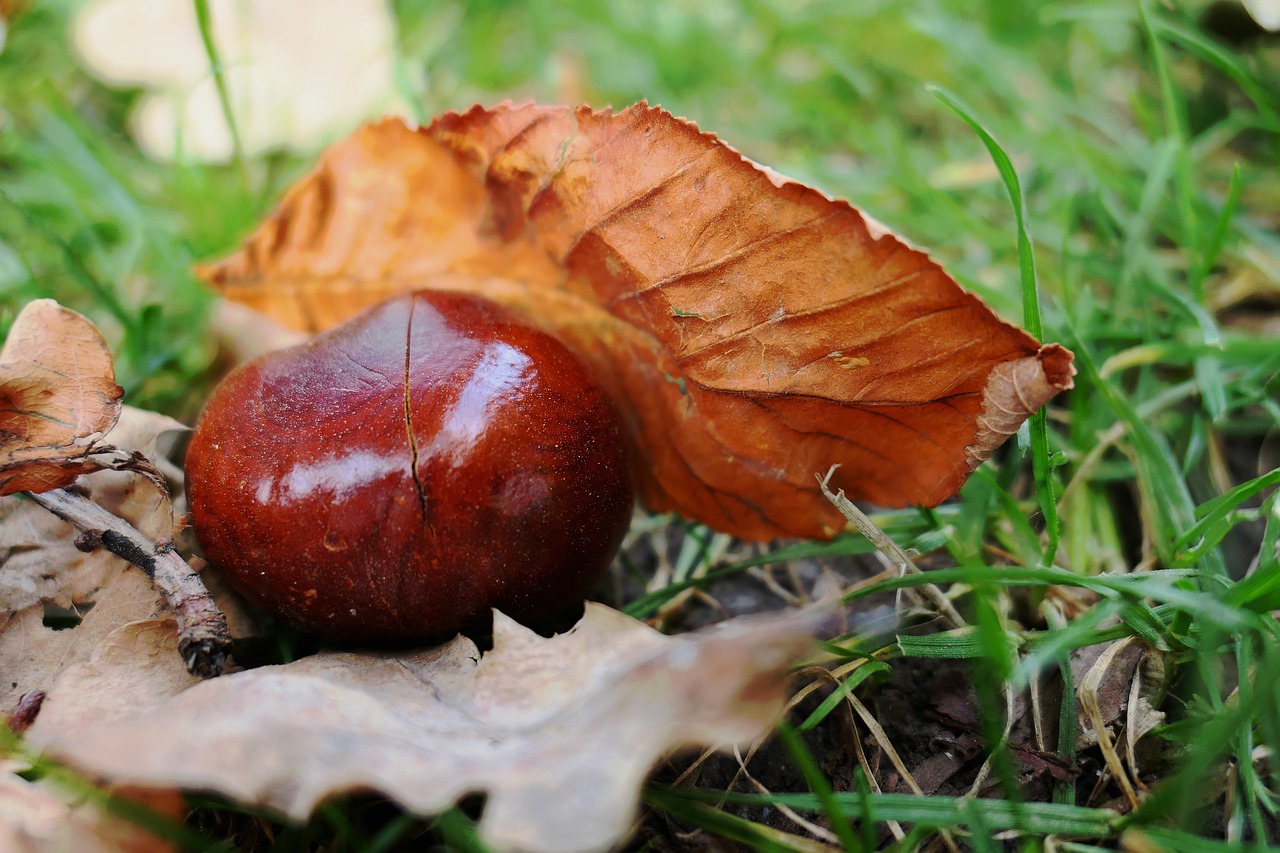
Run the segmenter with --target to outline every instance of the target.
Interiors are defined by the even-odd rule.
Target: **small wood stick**
[[[903,549],[899,546],[864,513],[845,497],[843,490],[833,494],[828,483],[839,465],[832,465],[825,476],[817,476],[822,493],[851,524],[856,528],[883,554],[892,562],[902,575],[909,573],[923,574]],[[938,587],[933,584],[926,584],[922,588],[944,617],[955,627],[964,627],[967,623]]]
[[[221,674],[229,656],[231,640],[226,618],[211,597],[201,578],[167,541],[154,542],[127,522],[80,494],[66,489],[58,489],[43,493],[26,493],[29,498],[80,531],[75,546],[86,552],[102,547],[144,571],[164,597],[178,624],[178,648],[189,672],[201,678],[210,678]]]

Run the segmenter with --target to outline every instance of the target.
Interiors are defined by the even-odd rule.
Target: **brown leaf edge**
[[[964,450],[969,472],[973,471],[1013,434],[1017,432],[1022,423],[1060,392],[1073,388],[1076,371],[1071,352],[1058,344],[1043,345],[1035,355],[1004,362],[992,370],[983,393],[982,411],[978,418],[978,430],[973,441]]]

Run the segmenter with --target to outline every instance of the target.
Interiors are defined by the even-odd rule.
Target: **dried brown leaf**
[[[745,538],[833,535],[843,524],[817,488],[814,475],[841,464],[833,486],[854,498],[890,505],[939,503],[1033,410],[1071,384],[1070,354],[1004,324],[926,256],[856,209],[759,167],[693,124],[642,103],[620,113],[527,105],[447,114],[419,131],[392,120],[368,126],[331,149],[236,255],[204,271],[225,294],[300,330],[324,329],[395,293],[424,287],[468,290],[507,303],[558,334],[584,357],[629,415],[642,498],[652,510],[674,510]]]
[[[28,742],[38,746],[63,733],[87,730],[150,708],[199,682],[198,678],[190,674],[177,653],[177,625],[172,618],[128,622],[95,641],[86,658],[65,668],[48,685],[42,707],[27,734]]]
[[[1071,652],[1071,667],[1076,685],[1084,685],[1087,679],[1090,683],[1088,696],[1081,696],[1080,727],[1077,732],[1077,749],[1084,749],[1097,743],[1099,737],[1094,723],[1084,711],[1086,707],[1095,708],[1097,719],[1107,727],[1119,722],[1127,709],[1131,684],[1137,675],[1139,665],[1145,652],[1145,647],[1129,638],[1081,648]]]
[[[0,612],[14,612],[43,602],[67,609],[88,602],[114,568],[112,561],[97,553],[87,554],[74,548],[75,530],[32,502],[14,496],[0,497]]]
[[[19,314],[0,353],[0,497],[20,491],[46,491],[68,485],[80,474],[101,469],[102,463],[90,457],[97,443],[118,419],[123,389],[116,385],[110,353],[99,332],[88,319],[45,298],[28,304]]]
[[[283,666],[266,667],[203,682],[152,709],[106,725],[41,733],[52,752],[92,772],[120,782],[210,790],[302,819],[326,796],[356,789],[377,790],[420,813],[436,813],[470,791],[489,793],[480,834],[496,849],[567,851],[602,849],[619,840],[629,826],[645,775],[658,757],[684,744],[744,744],[764,732],[782,709],[786,666],[811,645],[816,614],[733,621],[706,632],[670,638],[601,605],[589,604],[583,620],[570,632],[547,640],[496,614],[493,650],[483,655],[464,637],[430,650],[404,653],[323,653]]]

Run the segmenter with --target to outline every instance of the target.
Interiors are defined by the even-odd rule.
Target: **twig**
[[[839,465],[833,465],[824,476],[817,477],[822,493],[849,522],[855,527],[883,554],[895,565],[901,576],[908,573],[923,574],[905,552],[864,513],[845,497],[843,490],[833,494],[828,483]],[[922,588],[944,617],[955,627],[964,627],[967,623],[939,588],[933,584],[925,584]]]
[[[127,522],[78,493],[63,488],[39,494],[27,493],[29,498],[80,531],[75,547],[87,552],[102,547],[144,571],[164,597],[178,624],[178,650],[189,672],[206,679],[221,674],[229,656],[231,640],[226,619],[211,597],[201,578],[166,540],[154,542]]]

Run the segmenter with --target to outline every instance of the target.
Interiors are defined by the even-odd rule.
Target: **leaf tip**
[[[983,392],[982,412],[977,419],[978,429],[973,440],[964,450],[968,471],[973,471],[984,461],[1033,414],[1060,392],[1073,388],[1075,371],[1072,352],[1056,343],[1044,345],[1034,354],[1000,363],[990,374]]]

